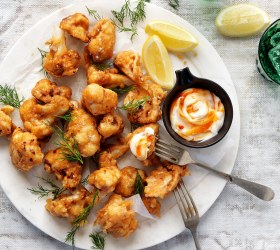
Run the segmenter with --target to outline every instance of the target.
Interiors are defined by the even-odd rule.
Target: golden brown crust
[[[149,212],[150,214],[155,215],[158,217],[160,217],[160,213],[161,205],[159,201],[155,198],[151,197],[147,197],[143,196],[141,198],[145,206]]]
[[[6,136],[11,134],[13,130],[13,126],[12,119],[10,116],[14,109],[12,106],[7,105],[0,109],[0,136]]]
[[[63,30],[67,32],[73,37],[78,39],[86,43],[89,41],[88,34],[89,22],[88,18],[84,15],[80,13],[76,13],[74,14],[69,16],[63,19],[62,20],[59,27]]]
[[[103,208],[98,212],[97,217],[95,223],[101,226],[103,232],[110,234],[114,237],[118,238],[123,237],[127,238],[136,230],[138,223],[135,217],[135,212],[131,210],[131,201],[123,201],[120,195],[113,194]]]
[[[100,146],[100,141],[101,137],[98,132],[97,130],[95,118],[90,114],[81,108],[74,108],[71,112],[71,116],[72,118],[67,127],[66,138],[75,138],[76,141],[80,152],[83,157],[88,157],[92,156],[99,150]]]
[[[115,25],[110,19],[104,18],[97,22],[91,31],[90,30],[89,36],[90,40],[88,45],[88,49],[91,55],[94,62],[101,62],[105,60],[110,59],[113,55],[114,48],[115,44]]]
[[[71,189],[76,188],[79,184],[81,179],[82,167],[80,163],[76,162],[71,162],[67,160],[63,157],[63,153],[64,151],[60,148],[56,148],[58,149],[48,151],[45,156],[44,163],[44,167],[47,173],[54,173],[57,179],[61,181],[62,181],[62,186],[67,189]]]
[[[11,138],[10,147],[10,154],[13,165],[20,170],[25,172],[31,170],[32,168],[41,164],[43,160],[44,155],[42,152],[38,142],[36,136],[31,133],[25,131],[20,128],[16,128],[13,133]]]
[[[127,197],[131,196],[135,194],[135,183],[137,172],[137,170],[143,180],[145,180],[146,176],[145,172],[143,170],[137,169],[131,166],[128,166],[122,169],[121,170],[121,176],[119,182],[116,187],[114,192],[118,194],[124,196],[122,197]]]

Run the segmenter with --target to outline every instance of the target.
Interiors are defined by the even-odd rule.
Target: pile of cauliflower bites
[[[159,132],[159,126],[157,122],[161,119],[161,106],[167,92],[142,73],[141,57],[133,51],[122,51],[114,55],[114,48],[116,36],[115,25],[110,19],[102,18],[89,31],[89,19],[80,12],[65,18],[60,22],[59,32],[48,41],[49,51],[43,61],[43,68],[54,79],[76,74],[81,64],[81,55],[76,51],[66,47],[65,31],[74,38],[86,44],[84,48],[83,58],[86,71],[87,85],[83,90],[80,102],[71,99],[72,89],[67,86],[58,86],[55,82],[45,79],[38,81],[32,90],[32,97],[24,101],[19,109],[20,115],[24,128],[15,128],[10,117],[13,108],[6,106],[0,110],[0,135],[11,135],[10,148],[10,154],[13,165],[20,170],[26,172],[43,163],[46,172],[54,175],[66,191],[53,199],[47,199],[45,208],[48,212],[55,216],[68,218],[70,222],[74,221],[90,203],[95,191],[99,189],[99,196],[95,203],[100,203],[108,195],[108,200],[98,212],[94,224],[100,226],[104,233],[108,233],[115,237],[127,237],[136,230],[138,223],[135,216],[135,212],[131,209],[132,201],[123,198],[130,197],[136,193],[136,179],[140,177],[144,186],[141,198],[148,211],[153,215],[160,216],[160,201],[176,187],[181,177],[189,174],[187,167],[174,165],[166,161],[162,161],[154,154],[156,138]],[[89,174],[88,184],[94,187],[92,192],[88,190],[80,183],[84,165],[79,160],[63,157],[65,152],[62,146],[43,154],[42,149],[54,132],[54,128],[61,117],[68,113],[72,116],[62,129],[65,139],[76,146],[82,158],[94,157],[98,163],[98,169]],[[118,112],[118,94],[111,89],[117,88],[121,90],[128,86],[132,86],[125,95],[123,104],[127,109],[127,119],[133,124],[137,124],[137,128],[129,134],[123,135],[124,124],[122,116]],[[149,176],[142,170],[129,166],[119,169],[118,164],[118,158],[122,157],[128,150],[147,168],[152,168]],[[100,65],[111,61],[111,67],[101,69]],[[116,138],[115,143],[108,143],[107,138]],[[141,104],[133,107],[137,102]]]

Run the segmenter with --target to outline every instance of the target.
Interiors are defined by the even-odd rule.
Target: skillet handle
[[[196,77],[191,73],[189,68],[187,67],[185,68],[180,70],[176,70],[175,72],[176,76],[176,84],[174,85],[181,86],[185,86],[193,82]]]

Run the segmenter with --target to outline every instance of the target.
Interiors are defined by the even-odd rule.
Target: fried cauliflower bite
[[[167,94],[167,91],[163,90],[163,88],[158,84],[152,81],[152,79],[148,76],[144,76],[143,79],[143,81],[139,86],[146,90],[149,94],[151,96],[154,98],[156,98],[159,102],[160,103],[164,100]]]
[[[7,105],[0,109],[0,136],[4,136],[9,135],[11,134],[13,129],[13,125],[12,120],[10,116],[14,109],[12,106]]]
[[[63,194],[59,195],[57,199],[53,200],[51,199],[47,199],[45,207],[48,212],[55,216],[67,218],[71,222],[75,220],[88,205],[92,202],[94,193],[91,194],[88,190],[81,186],[81,187],[77,188],[72,194]],[[98,201],[99,200],[95,200],[95,205]]]
[[[10,154],[13,165],[18,169],[22,171],[26,172],[32,169],[32,168],[41,164],[43,160],[44,154],[43,154],[38,142],[36,136],[31,133],[25,131],[20,128],[16,128],[13,133],[11,138],[10,145]]]
[[[59,27],[63,30],[67,32],[73,37],[78,39],[86,43],[89,41],[88,34],[89,22],[88,18],[84,15],[80,13],[76,13],[74,14],[69,16],[63,19],[62,20]]]
[[[158,217],[160,217],[160,213],[161,205],[159,201],[155,198],[151,197],[147,197],[143,196],[141,198],[145,206],[149,212],[150,214],[155,215]]]
[[[38,81],[35,86],[32,90],[32,95],[38,100],[44,103],[48,103],[51,102],[52,98],[56,95],[64,97],[69,100],[70,100],[72,95],[72,89],[66,86],[57,86],[57,84],[47,79],[43,79],[39,81]]]
[[[94,115],[100,115],[109,113],[113,111],[117,106],[118,102],[118,98],[117,94],[113,91],[109,89],[106,89],[101,86],[97,84],[92,84],[87,86],[84,90],[82,94],[82,101],[83,105],[87,108],[88,111]]]
[[[115,44],[116,35],[115,34],[115,26],[113,22],[109,19],[105,18],[102,18],[97,22],[93,28],[89,33],[89,36],[90,40],[88,45],[88,49],[91,55],[94,62],[101,62],[105,60],[110,59],[113,55],[114,48]]]
[[[152,171],[150,175],[146,178],[147,186],[145,186],[144,193],[146,197],[152,197],[157,198],[157,197],[162,199],[168,194],[175,189],[179,182],[181,178],[182,177],[189,174],[188,168],[176,165],[168,165],[167,168],[160,166],[156,169]]]
[[[116,135],[122,133],[124,128],[124,124],[121,116],[114,111],[112,112],[107,114],[103,117],[98,126],[98,131],[103,138],[105,139],[114,135]]]
[[[124,197],[128,197],[134,195],[135,193],[135,183],[137,174],[137,170],[143,180],[145,180],[146,176],[145,172],[143,170],[137,169],[131,166],[124,167],[126,168],[121,169],[121,176],[119,182],[116,187],[114,191],[116,193]]]
[[[127,238],[136,230],[138,223],[135,217],[135,212],[131,210],[132,202],[127,200],[124,201],[120,195],[113,194],[103,208],[98,212],[97,217],[95,224],[100,225],[104,233],[108,233],[117,238],[121,237],[125,237]]]
[[[107,152],[110,153],[110,154],[113,159],[117,159],[126,153],[129,149],[129,145],[127,144],[112,144],[114,145],[109,145],[106,149]]]
[[[141,60],[140,55],[131,50],[127,51],[123,51],[117,54],[116,59],[115,57],[114,63],[122,72],[137,84],[141,84],[143,81],[143,75],[141,67]]]
[[[118,183],[121,176],[121,172],[118,168],[118,167],[113,165],[113,166],[108,165],[97,170],[90,174],[88,178],[88,182],[89,184],[94,186],[102,191],[102,192],[107,193],[113,192],[115,188]]]
[[[19,110],[21,119],[22,119],[24,127],[26,130],[34,134],[39,140],[52,135],[53,131],[51,127],[55,122],[58,116],[64,115],[70,108],[70,104],[69,100],[62,96],[55,95],[48,104],[42,104],[34,98],[30,98],[24,101]]]
[[[67,189],[69,189],[76,188],[79,184],[81,179],[82,167],[80,163],[76,162],[72,162],[67,160],[63,158],[63,149],[59,148],[56,148],[58,149],[48,151],[45,156],[44,163],[44,167],[47,173],[54,173],[57,179],[61,181],[62,181],[62,186]]]
[[[151,97],[147,91],[142,88],[139,88],[139,87],[129,91],[124,100],[124,104],[126,104],[134,100],[134,102],[138,100],[143,100],[143,99],[148,97],[149,99],[140,107],[134,112],[128,112],[127,116],[129,120],[131,123],[142,124],[154,123],[161,119],[161,115],[162,113],[160,107],[160,101],[155,97]]]
[[[85,64],[87,72],[87,83],[90,84],[98,84],[107,88],[121,87],[122,88],[126,86],[127,85],[131,85],[134,83],[127,76],[119,74],[119,71],[115,68],[107,68],[103,70],[99,69],[98,68],[93,62],[90,54],[88,50],[88,46],[87,45],[84,49],[84,56]]]
[[[47,73],[51,74],[52,76],[57,77],[71,76],[75,74],[78,70],[78,67],[80,63],[81,59],[77,51],[72,50],[68,50],[66,46],[66,41],[64,31],[59,30],[61,31],[55,33],[61,33],[59,34],[55,34],[50,40],[45,43],[49,45],[50,50],[46,55],[43,62],[43,67]]]
[[[66,138],[75,138],[78,146],[79,151],[83,157],[88,157],[92,156],[99,150],[100,146],[100,141],[101,137],[98,132],[96,126],[97,128],[96,122],[94,117],[81,108],[77,107],[71,111],[71,116],[72,118],[67,127]]]
[[[112,154],[106,151],[102,151],[98,156],[98,164],[99,168],[101,168],[109,166],[116,166],[117,168],[117,163],[116,158],[114,158]]]

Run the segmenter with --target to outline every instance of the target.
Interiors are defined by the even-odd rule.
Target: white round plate
[[[187,54],[184,62],[175,55],[171,55],[172,63],[175,70],[185,67],[185,63],[194,75],[210,79],[221,85],[228,93],[232,101],[234,112],[232,126],[224,139],[214,146],[203,149],[188,149],[194,159],[207,164],[225,172],[230,173],[234,165],[239,144],[240,128],[239,108],[235,89],[225,65],[215,50],[203,35],[185,20],[174,14],[160,7],[146,3],[146,20],[138,26],[138,35],[131,44],[129,33],[117,33],[117,40],[114,52],[131,49],[140,53],[143,44],[147,37],[144,31],[145,25],[152,20],[164,20],[185,28],[195,35],[201,44],[193,51]],[[58,24],[62,18],[77,12],[87,14],[86,6],[97,11],[102,17],[112,17],[111,10],[119,10],[123,3],[122,1],[100,0],[88,0],[60,9],[42,20],[35,25],[21,37],[13,47],[0,66],[1,84],[15,85],[21,96],[27,98],[31,96],[31,90],[39,79],[45,78],[41,70],[41,59],[37,48],[48,49],[44,43],[51,37],[53,27]],[[0,183],[5,193],[21,214],[37,227],[54,238],[63,242],[67,233],[71,227],[67,220],[51,216],[44,208],[45,200],[37,198],[26,189],[36,186],[39,180],[33,176],[42,176],[44,172],[43,166],[37,167],[28,173],[19,172],[12,164],[9,154],[9,141],[1,137],[0,144],[0,158],[2,162],[1,167]],[[107,236],[106,249],[117,249],[128,250],[145,248],[167,240],[183,231],[184,227],[180,214],[172,195],[170,195],[168,202],[164,202],[162,206],[162,217],[157,220],[143,220],[139,223],[139,227],[134,234],[127,239],[115,239]],[[226,181],[198,168],[191,167],[191,177],[185,177],[185,181],[196,203],[201,217],[207,211],[217,198],[224,188]],[[76,76],[55,80],[58,84],[65,83],[73,88],[73,99],[80,100],[81,92],[86,85],[85,71],[81,68]],[[89,249],[91,245],[88,235],[92,230],[92,225],[95,215],[91,215],[88,225],[77,233],[75,243],[77,247]],[[68,47],[81,51],[84,44],[72,38],[67,37]],[[12,117],[18,126],[22,126],[17,111]],[[129,157],[131,165],[138,166],[135,160]],[[127,164],[125,159],[120,162],[120,168]],[[92,25],[96,22],[93,17],[89,17]]]

